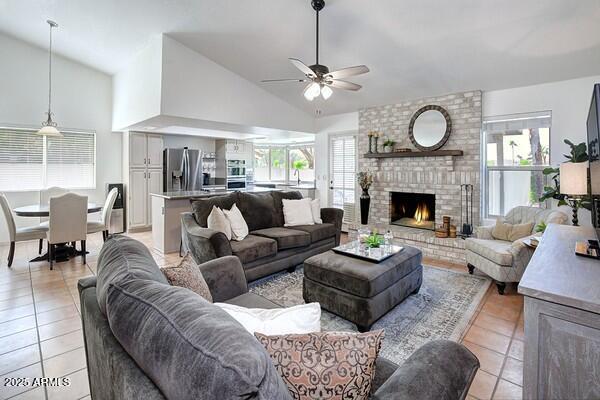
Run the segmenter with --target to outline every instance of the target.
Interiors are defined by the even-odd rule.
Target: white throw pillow
[[[207,227],[216,231],[224,233],[228,240],[231,240],[232,236],[231,224],[221,209],[213,205],[213,207],[207,219]]]
[[[249,228],[235,202],[231,209],[232,210],[223,210],[224,215],[229,221],[231,226],[232,236],[232,240],[238,241],[242,241],[249,233]]]
[[[313,220],[315,224],[322,224],[323,222],[321,218],[320,207],[320,203],[319,199],[315,199],[311,201],[311,207]]]
[[[223,303],[213,303],[225,311],[243,326],[246,330],[252,334],[256,332],[268,335],[303,334],[321,331],[320,319],[321,317],[321,309],[319,303],[315,302],[286,308],[270,309],[257,309],[249,308]]]
[[[297,200],[292,200],[282,199],[284,218],[284,226],[287,227],[303,225],[314,225],[313,215],[311,205],[311,198],[304,198]]]

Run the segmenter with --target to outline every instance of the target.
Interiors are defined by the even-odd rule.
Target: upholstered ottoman
[[[411,294],[418,292],[422,283],[422,254],[420,250],[406,245],[404,250],[390,257],[379,263],[375,263],[329,251],[312,257],[304,261],[303,295],[305,302],[319,302],[322,308],[346,319],[356,324],[359,331],[363,332],[369,330],[372,324],[400,303]]]

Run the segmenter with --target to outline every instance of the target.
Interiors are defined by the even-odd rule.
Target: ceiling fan
[[[301,61],[295,58],[289,58],[290,62],[304,74],[306,78],[298,79],[280,79],[264,80],[261,82],[268,83],[295,82],[302,83],[310,82],[305,88],[303,94],[307,100],[311,101],[320,95],[326,100],[331,96],[333,92],[332,88],[356,91],[360,89],[360,85],[341,79],[369,72],[369,68],[364,65],[360,65],[341,69],[331,72],[327,66],[319,64],[319,12],[325,7],[325,0],[311,0],[312,7],[316,12],[316,61],[314,65],[308,66]]]

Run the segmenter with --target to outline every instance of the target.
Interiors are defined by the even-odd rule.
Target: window
[[[254,145],[254,179],[258,182],[265,181],[270,182],[293,183],[297,183],[296,167],[299,167],[301,180],[303,182],[313,182],[315,178],[314,143],[290,146],[280,145]]]
[[[335,136],[330,139],[330,169],[331,186],[330,199],[332,207],[339,208],[344,210],[344,222],[354,222],[356,211],[356,136]]]
[[[63,131],[64,138],[49,138],[37,135],[35,130],[0,128],[0,191],[31,191],[40,190],[53,186],[58,186],[71,189],[95,188],[95,134],[90,132]]]
[[[543,193],[547,178],[543,174],[543,169],[550,165],[550,140],[551,116],[550,112],[492,118],[485,120],[483,125],[485,149],[484,177],[485,181],[485,217],[503,216],[511,209],[520,205],[524,205],[542,207],[538,199]]]
[[[303,146],[289,149],[289,180],[297,183],[298,179],[298,173],[300,176],[300,181],[313,182],[315,179],[314,154],[314,145],[305,145]]]

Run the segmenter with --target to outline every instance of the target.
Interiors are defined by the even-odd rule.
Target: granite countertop
[[[285,186],[286,187],[290,189],[316,189],[316,188],[315,184],[307,183],[303,183],[299,185],[297,184],[280,183],[272,182],[255,182],[254,184],[258,186],[259,185],[273,185],[281,187]]]
[[[252,193],[267,192],[272,191],[277,189],[264,188],[258,187],[253,188],[230,190],[210,190],[188,191],[175,191],[169,192],[151,193],[151,196],[160,197],[169,200],[179,200],[184,199],[197,198],[210,197],[218,195],[223,195],[237,191]]]

